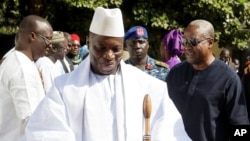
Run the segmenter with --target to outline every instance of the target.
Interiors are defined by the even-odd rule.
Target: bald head
[[[209,22],[205,20],[199,19],[197,20],[195,20],[189,23],[188,27],[191,26],[195,26],[200,30],[196,30],[203,36],[205,37],[203,38],[210,38],[214,39],[214,29],[213,25]]]
[[[19,26],[19,30],[16,36],[16,50],[18,50],[22,52],[26,55],[32,60],[36,60],[41,57],[45,55],[51,46],[51,42],[53,30],[52,27],[49,22],[45,19],[39,16],[35,15],[30,15],[25,17],[24,17]]]
[[[30,15],[26,17],[21,21],[21,22],[19,26],[20,31],[23,32],[21,31],[28,32],[38,32],[42,30],[42,28],[47,26],[51,27],[50,23],[45,19],[39,16],[35,15]]]
[[[230,55],[230,50],[225,48],[221,50],[220,56],[227,54]]]

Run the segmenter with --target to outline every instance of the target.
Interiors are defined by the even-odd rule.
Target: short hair
[[[211,38],[214,39],[214,28],[213,26],[209,21],[201,19],[196,19],[198,20],[195,20],[191,22],[190,22],[188,26],[197,26],[199,27],[199,31],[202,35],[203,33],[203,36],[207,38]]]
[[[69,41],[71,41],[72,40],[70,34],[67,32],[63,32],[65,38]]]
[[[39,24],[42,22],[43,23],[45,23],[49,25],[51,24],[45,19],[39,16],[35,15],[30,15],[25,17],[24,17],[19,26],[19,31],[24,32],[30,32],[40,30],[39,28]]]
[[[228,52],[230,56],[231,53],[229,49],[225,48],[223,48],[220,53],[220,56],[222,56],[222,55],[227,53]]]

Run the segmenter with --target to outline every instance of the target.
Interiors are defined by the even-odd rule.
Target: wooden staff
[[[149,94],[148,94],[146,95],[145,95],[143,103],[143,111],[145,122],[145,135],[143,137],[143,141],[151,141],[150,126],[150,117],[152,108],[151,105],[151,100]]]

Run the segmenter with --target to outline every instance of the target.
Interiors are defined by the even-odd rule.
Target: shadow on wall
[[[14,47],[14,44],[15,34],[11,35],[0,34],[0,44],[1,42],[0,49],[0,58],[2,58],[4,54],[10,50],[10,49]]]

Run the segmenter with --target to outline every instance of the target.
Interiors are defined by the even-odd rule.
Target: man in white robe
[[[88,44],[90,50],[87,58],[72,72],[55,79],[55,86],[40,104],[31,118],[26,129],[26,141],[142,141],[145,131],[143,108],[143,100],[145,95],[150,94],[152,106],[152,111],[150,119],[151,126],[151,133],[152,141],[188,141],[190,140],[185,131],[181,117],[173,103],[168,97],[167,86],[164,82],[153,77],[130,65],[126,65],[122,59],[124,30],[121,12],[119,8],[111,9],[106,9],[98,7],[95,12],[90,28]]]
[[[60,60],[56,61],[56,63],[52,62],[49,57],[45,56],[43,57],[42,57],[36,61],[36,64],[37,68],[39,71],[41,75],[43,83],[43,87],[44,87],[45,94],[47,94],[53,85],[54,84],[54,80],[56,77],[64,74],[64,72],[63,68],[62,68],[56,64]]]
[[[18,38],[16,38],[16,46],[6,57],[0,66],[0,141],[19,141],[24,134],[24,130],[28,120],[31,115],[39,103],[44,97],[45,95],[39,73],[35,65],[34,61],[40,57],[45,55],[47,51],[51,44],[48,38],[52,39],[52,32],[53,30],[49,22],[41,17],[33,15],[28,15],[30,16],[25,17],[20,24],[18,34],[17,32]],[[45,36],[47,37],[45,41]],[[44,38],[40,37],[43,36]]]
[[[68,42],[64,36],[63,32],[61,31],[53,31],[53,37],[51,41],[52,43],[52,48],[48,51],[48,55],[40,58],[36,61],[36,65],[38,69],[41,74],[43,82],[45,93],[46,94],[48,93],[51,88],[54,84],[54,80],[56,77],[64,74],[64,72],[63,68],[56,64],[60,63],[60,60],[64,58],[65,54],[65,49],[66,51]]]

